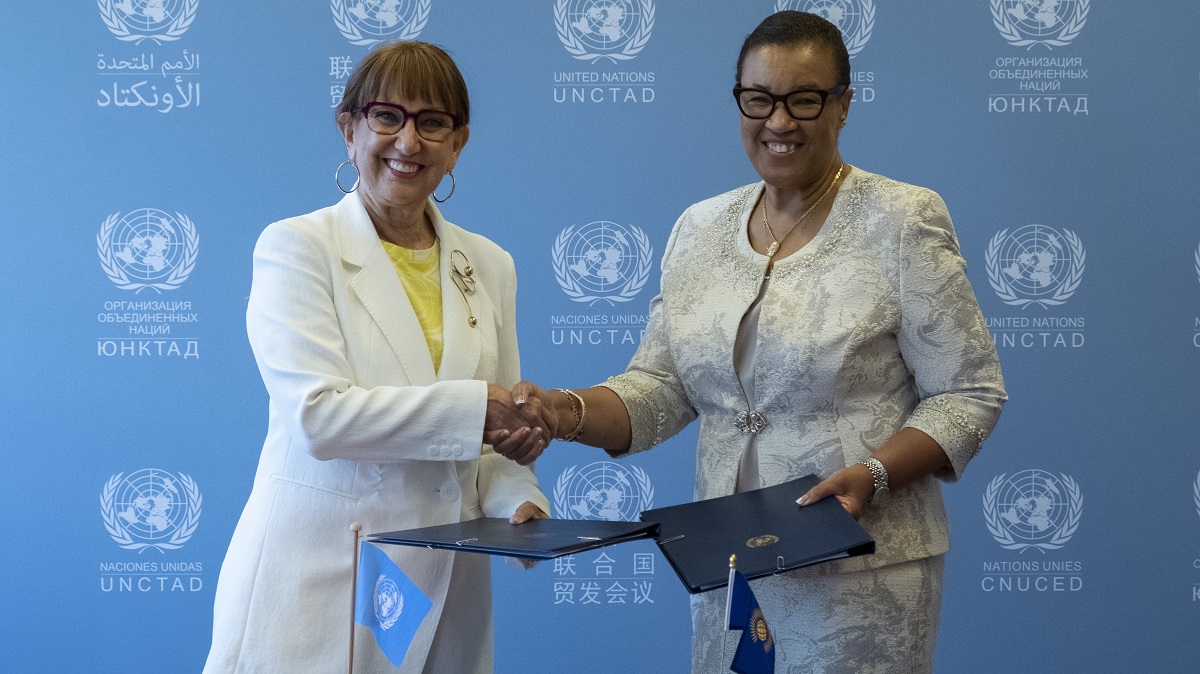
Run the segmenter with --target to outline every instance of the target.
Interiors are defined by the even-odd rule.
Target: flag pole
[[[724,628],[722,632],[722,649],[721,662],[723,667],[725,662],[726,646],[731,615],[731,604],[734,580],[734,575],[736,568],[736,554],[730,556],[729,563],[729,576],[727,588],[727,597]]]
[[[354,534],[353,562],[352,566],[350,630],[348,674],[353,674],[354,660],[355,623],[357,588],[357,578],[359,559],[359,533],[363,526],[357,522],[353,522],[350,527]]]

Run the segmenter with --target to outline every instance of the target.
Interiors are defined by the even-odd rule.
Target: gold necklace
[[[822,194],[796,221],[784,234],[782,238],[777,238],[774,233],[769,224],[767,215],[768,207],[765,195],[763,202],[763,221],[766,228],[772,238],[772,242],[765,253],[770,260],[778,251],[781,243],[803,222],[805,222],[808,217],[830,192],[837,183],[841,176],[844,168],[844,162],[839,167],[834,179],[829,186]]]

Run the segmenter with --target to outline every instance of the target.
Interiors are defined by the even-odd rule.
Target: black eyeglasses
[[[782,95],[777,95],[761,89],[737,87],[732,90],[742,116],[752,119],[767,119],[773,114],[777,104],[783,103],[789,116],[798,121],[812,120],[820,116],[827,100],[831,96],[841,96],[848,88],[845,84],[826,90],[802,88]]]
[[[401,106],[389,103],[374,101],[361,108],[370,129],[378,134],[389,135],[398,133],[411,117],[414,121],[416,131],[420,137],[430,141],[439,142],[446,140],[461,124],[458,117],[448,112],[430,109],[410,113]]]

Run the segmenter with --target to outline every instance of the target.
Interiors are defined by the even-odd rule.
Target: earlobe
[[[337,119],[337,123],[340,131],[347,145],[348,151],[353,142],[354,125],[349,112],[343,112],[338,114]]]
[[[458,159],[469,137],[469,127],[464,126],[457,130],[454,140],[455,147],[450,154],[447,171],[447,173],[451,172],[455,168]]]
[[[454,161],[456,161],[458,156],[466,145],[470,135],[469,126],[463,126],[458,131],[456,135],[456,147],[453,154]]]

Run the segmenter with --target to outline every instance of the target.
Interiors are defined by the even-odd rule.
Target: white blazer
[[[445,221],[431,201],[426,210],[440,238],[444,341],[442,369],[435,373],[425,337],[396,272],[359,198],[353,193],[334,206],[269,225],[257,242],[247,317],[249,339],[270,398],[268,429],[251,495],[233,536],[216,589],[213,642],[205,672],[332,672],[345,668],[349,645],[353,522],[360,522],[365,533],[438,525],[482,516],[509,517],[524,500],[550,510],[531,470],[501,457],[481,443],[488,381],[509,387],[520,379],[515,324],[516,273],[510,256],[492,242]],[[489,567],[486,557],[385,545],[390,557],[434,603],[414,638],[401,671],[416,672],[451,653],[456,671],[491,671],[492,640]],[[357,628],[355,672],[394,671],[365,628]],[[474,269],[477,290],[464,299],[448,275],[457,250]],[[473,624],[441,625],[441,615],[466,602],[478,618]],[[468,325],[468,304],[478,326]]]

